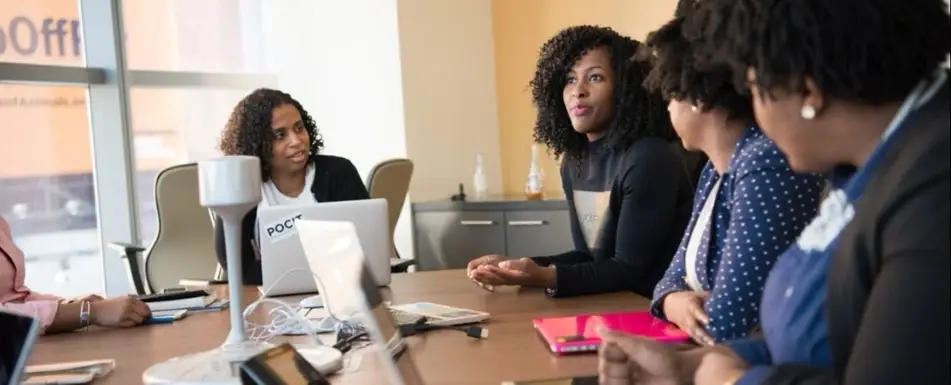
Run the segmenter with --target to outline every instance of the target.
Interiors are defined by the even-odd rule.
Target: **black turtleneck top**
[[[678,247],[691,213],[694,190],[685,161],[684,152],[679,145],[656,138],[648,137],[639,140],[624,149],[609,148],[603,139],[589,143],[589,150],[581,160],[566,158],[561,168],[564,193],[569,203],[570,224],[575,250],[552,256],[533,257],[535,262],[543,266],[556,265],[557,287],[547,289],[548,295],[559,297],[621,291],[632,291],[650,299],[655,285],[661,279]]]

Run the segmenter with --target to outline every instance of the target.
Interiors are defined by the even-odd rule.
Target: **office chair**
[[[198,169],[196,162],[169,167],[159,172],[155,182],[155,204],[158,222],[158,230],[154,240],[149,248],[123,243],[111,243],[110,247],[122,253],[132,283],[137,294],[151,294],[166,288],[179,286],[179,280],[187,278],[206,278],[215,274],[218,264],[214,249],[213,225],[209,220],[207,210],[199,204]],[[144,256],[140,263],[140,255]]]
[[[410,266],[415,264],[414,260],[400,258],[392,239],[400,214],[407,196],[414,166],[410,159],[391,159],[378,163],[369,173],[366,183],[367,189],[371,198],[383,198],[387,200],[389,215],[389,228],[391,236],[391,245],[392,255],[396,257],[391,259],[391,271],[395,273],[406,272]]]

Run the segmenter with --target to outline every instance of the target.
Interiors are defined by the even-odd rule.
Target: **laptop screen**
[[[22,381],[21,377],[39,332],[39,322],[33,318],[0,310],[0,358],[0,384],[16,384]]]

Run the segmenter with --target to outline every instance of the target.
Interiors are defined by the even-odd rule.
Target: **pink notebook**
[[[533,320],[533,324],[536,330],[548,345],[552,353],[561,354],[592,352],[597,350],[601,341],[597,333],[598,325],[610,329],[651,338],[661,342],[670,343],[682,343],[690,341],[689,335],[680,330],[675,326],[657,318],[645,311],[634,312],[612,313],[596,315],[583,315],[553,318],[538,318]]]

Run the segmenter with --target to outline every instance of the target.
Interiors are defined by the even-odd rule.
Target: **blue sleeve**
[[[697,185],[693,206],[692,215],[676,253],[670,265],[662,278],[655,287],[650,308],[651,313],[656,317],[667,320],[663,308],[663,301],[668,294],[688,290],[684,278],[686,276],[685,263],[686,248],[689,241],[690,235],[696,221],[696,215],[700,210],[708,191],[707,184],[711,181],[714,174],[712,166],[708,163],[703,169]]]
[[[706,326],[708,333],[717,341],[726,341],[746,337],[750,331],[759,324],[759,307],[764,285],[771,269],[778,258],[795,240],[816,213],[823,180],[817,176],[793,173],[775,147],[769,146],[750,157],[738,166],[733,185],[730,220],[721,253],[721,258],[710,296],[705,305],[705,310],[712,322]]]
[[[761,338],[746,338],[725,342],[724,345],[731,350],[751,366],[762,366],[772,364],[772,358],[765,340]]]

